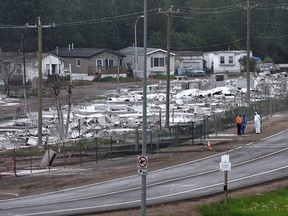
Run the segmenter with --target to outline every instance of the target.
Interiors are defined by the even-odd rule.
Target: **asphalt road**
[[[232,169],[228,173],[228,190],[244,187],[284,177],[288,175],[288,161],[287,152],[288,148],[287,135],[288,129],[277,134],[260,140],[254,143],[249,143],[240,147],[205,158],[147,173],[147,203],[148,205],[199,197],[217,193],[223,193],[224,177],[224,172],[219,170],[221,156],[225,154],[229,154],[232,165]],[[123,178],[66,190],[50,193],[2,201],[0,203],[0,215],[64,215],[81,214],[91,212],[97,212],[135,207],[139,207],[141,203],[141,176],[134,175]]]

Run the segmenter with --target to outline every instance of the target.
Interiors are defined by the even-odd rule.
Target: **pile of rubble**
[[[72,139],[109,136],[116,133],[117,134],[129,131],[141,130],[143,121],[142,109],[143,93],[141,88],[137,89],[121,89],[121,91],[116,91],[104,100],[87,103],[73,106],[67,132],[67,140]],[[213,113],[220,113],[238,106],[245,106],[246,82],[246,78],[231,79],[225,78],[221,82],[217,82],[213,76],[208,79],[203,79],[176,81],[170,81],[171,91],[169,102],[170,106],[170,125],[182,123],[195,122],[202,120],[204,116],[209,116]],[[24,119],[15,119],[12,121],[2,123],[0,129],[0,149],[19,147],[25,145],[37,145],[37,113],[29,113],[28,117]],[[147,125],[148,129],[154,130],[165,124],[166,112],[166,86],[162,81],[157,85],[147,86]],[[251,100],[260,100],[270,97],[274,97],[285,95],[287,91],[287,77],[284,77],[279,74],[273,75],[261,75],[251,78]],[[55,143],[60,142],[59,128],[62,127],[57,119],[57,111],[52,108],[47,111],[43,112],[43,142]],[[63,124],[66,124],[67,109],[65,106],[62,111],[64,118]],[[0,97],[0,105],[6,103],[5,100]]]

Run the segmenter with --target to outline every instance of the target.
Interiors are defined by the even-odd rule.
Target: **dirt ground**
[[[5,177],[0,180],[0,199],[5,199],[14,197],[18,197],[59,190],[107,180],[118,177],[130,175],[135,175],[137,170],[136,163],[136,156],[114,161],[107,161],[96,164],[91,163],[87,164],[70,166],[65,169],[62,167],[57,171],[46,172],[45,174],[29,175],[21,177]],[[161,168],[178,164],[214,154],[252,142],[281,131],[288,128],[287,122],[288,118],[288,112],[277,114],[281,118],[270,118],[263,123],[262,133],[256,136],[254,132],[253,124],[248,125],[246,136],[233,138],[233,141],[225,142],[212,143],[212,150],[208,151],[205,145],[197,146],[185,146],[175,149],[164,149],[157,155],[149,156],[149,171],[155,170]],[[147,216],[169,215],[182,216],[187,215],[200,216],[193,208],[204,203],[219,202],[223,200],[223,194],[216,195],[204,198],[173,203],[164,204],[157,206],[147,206]],[[236,196],[258,194],[276,189],[288,185],[288,178],[285,179],[235,191],[229,191],[229,197]],[[129,209],[131,210],[103,213],[94,215],[109,216],[129,216],[140,215],[140,209]],[[81,90],[77,90],[79,95],[93,95],[93,91],[97,91],[97,86],[93,88],[86,87]],[[33,105],[32,101],[28,102]]]

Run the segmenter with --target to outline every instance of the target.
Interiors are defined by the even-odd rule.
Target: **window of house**
[[[220,56],[220,64],[225,64],[225,57],[224,56]]]
[[[102,67],[103,65],[103,60],[101,59],[97,59],[96,62],[96,66],[98,67]]]
[[[16,70],[18,74],[21,74],[22,70],[22,68],[21,64],[17,64],[16,68],[17,66],[17,69]]]
[[[154,63],[153,61],[154,67],[159,67],[160,66],[160,62],[159,58],[154,58]]]
[[[81,67],[81,59],[76,59],[76,65],[77,67]]]
[[[151,62],[151,67],[164,67],[165,65],[165,58],[155,58],[151,57],[151,61],[150,64]]]
[[[229,64],[234,64],[234,60],[233,56],[229,56]]]
[[[113,62],[114,63],[113,59],[109,59],[108,62],[108,66],[111,66],[109,67],[114,66]]]

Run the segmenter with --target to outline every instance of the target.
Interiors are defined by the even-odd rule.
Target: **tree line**
[[[68,44],[74,43],[74,47],[84,47],[105,48],[117,50],[134,44],[134,30],[136,19],[143,14],[143,0],[52,0],[0,0],[0,47],[2,51],[23,51],[22,41],[26,52],[32,52],[37,51],[37,28],[12,28],[16,26],[35,25],[37,17],[41,17],[43,25],[56,24],[54,28],[43,29],[43,51],[49,51],[59,47],[68,47]],[[199,51],[232,50],[246,49],[247,33],[247,2],[236,0],[148,0],[148,46],[166,49],[167,19],[167,12],[172,10],[172,23],[171,46],[172,50],[192,50]],[[251,7],[251,49],[254,55],[264,59],[268,57],[276,63],[288,63],[288,4],[286,0],[256,0],[248,2]],[[143,46],[143,19],[139,19],[136,26],[138,46]]]

